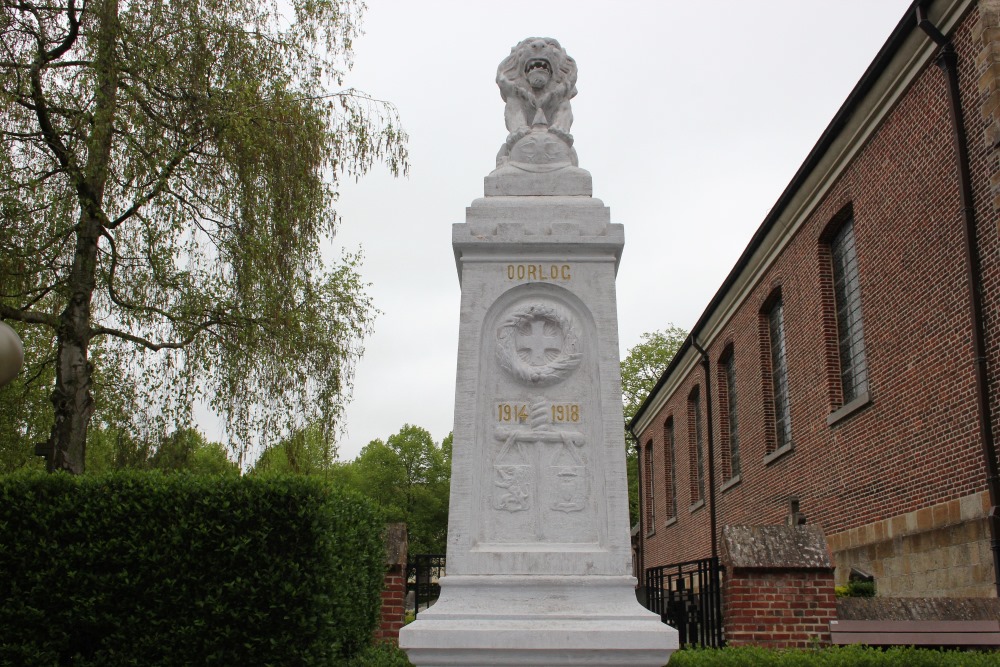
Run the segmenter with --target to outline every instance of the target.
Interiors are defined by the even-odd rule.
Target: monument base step
[[[557,666],[614,665],[633,667],[663,667],[678,644],[678,632],[662,623],[657,615],[643,608],[635,598],[633,577],[601,576],[549,576],[485,575],[481,576],[449,576],[441,579],[442,593],[439,601],[400,631],[400,645],[408,654],[410,661],[419,667],[458,666],[469,667],[511,665],[530,666]]]

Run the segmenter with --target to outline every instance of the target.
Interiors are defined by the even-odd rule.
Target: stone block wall
[[[837,565],[836,584],[846,584],[851,568],[874,574],[879,596],[900,597],[928,596],[933,597],[993,597],[996,590],[992,583],[993,568],[986,514],[989,506],[988,493],[982,492],[903,514],[829,536],[828,541]]]

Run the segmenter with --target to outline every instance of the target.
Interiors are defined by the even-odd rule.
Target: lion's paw
[[[512,132],[507,136],[506,144],[508,148],[512,148],[519,140],[531,133],[531,128],[524,126]]]
[[[574,141],[573,135],[560,129],[553,127],[549,127],[548,131],[561,139],[566,142],[568,146],[572,146]]]

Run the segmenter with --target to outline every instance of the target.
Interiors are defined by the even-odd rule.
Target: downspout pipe
[[[707,414],[707,455],[709,498],[709,508],[711,539],[711,552],[712,558],[718,558],[716,500],[715,493],[714,436],[712,404],[711,373],[710,358],[706,350],[699,345],[696,338],[691,336],[692,345],[700,355],[705,377],[705,388],[706,398],[705,402]]]
[[[986,478],[991,508],[988,516],[994,567],[996,591],[1000,598],[1000,476],[998,472],[996,447],[992,426],[992,412],[989,399],[989,379],[987,363],[982,296],[981,262],[977,238],[977,228],[969,165],[967,141],[960,95],[958,59],[953,43],[927,18],[924,3],[918,3],[915,9],[917,25],[940,47],[938,62],[947,80],[955,150],[964,223],[963,230],[966,270],[970,296],[970,315],[972,322],[972,338],[980,435],[986,471]]]
[[[639,547],[637,555],[637,571],[638,585],[644,589],[646,585],[645,577],[644,558],[646,534],[644,523],[645,508],[643,498],[643,490],[644,482],[643,471],[642,448],[638,437],[633,432],[629,431],[635,443],[636,451],[636,463],[638,498],[638,511],[639,541]]]

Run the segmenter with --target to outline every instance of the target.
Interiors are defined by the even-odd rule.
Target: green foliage
[[[314,422],[333,432],[350,393],[353,369],[376,314],[359,273],[360,255],[350,253],[337,262],[325,261],[321,249],[338,227],[335,205],[339,179],[359,177],[381,161],[395,174],[407,170],[406,139],[393,106],[354,90],[340,90],[360,24],[362,3],[355,0],[121,2],[117,0],[40,1],[5,5],[0,23],[0,189],[0,317],[16,326],[26,343],[26,369],[0,402],[0,439],[13,450],[5,469],[22,467],[47,432],[59,456],[55,467],[82,472],[88,421],[105,428],[127,428],[133,437],[147,440],[146,427],[158,437],[188,423],[197,400],[206,400],[225,420],[232,445],[242,456],[254,441],[277,439]]]
[[[412,667],[404,651],[391,643],[386,642],[372,645],[355,657],[349,663],[350,667]]]
[[[336,665],[368,646],[377,620],[384,567],[383,519],[371,503],[313,476],[250,478],[126,472],[100,476],[21,474],[0,478],[0,530],[0,664],[100,666],[149,665]]]
[[[806,650],[778,650],[755,647],[732,647],[721,649],[684,649],[674,653],[669,662],[669,667],[983,667],[1000,665],[1000,657],[994,652],[976,652],[944,651],[906,647],[892,647],[885,650],[863,646],[845,646]]]
[[[150,460],[151,468],[168,472],[176,472],[185,471],[197,474],[225,474],[238,475],[239,470],[235,463],[229,461],[225,448],[219,443],[210,442],[196,429],[184,428],[177,430],[162,440]]]
[[[665,370],[689,334],[682,329],[671,324],[664,330],[645,333],[641,335],[641,342],[630,349],[621,364],[624,421],[626,425],[630,422]],[[632,526],[639,520],[638,501],[637,455],[635,441],[626,427],[625,438],[627,453],[627,469],[629,493],[630,521]]]
[[[329,472],[335,465],[336,447],[331,436],[321,423],[317,422],[296,431],[289,437],[283,439],[276,445],[266,448],[252,468],[250,473],[259,475],[290,474],[316,474]]]
[[[148,442],[137,441],[124,429],[93,427],[88,431],[88,444],[85,455],[87,473],[102,474],[116,470],[138,470],[147,468],[152,451]]]
[[[441,446],[435,444],[430,433],[423,428],[407,424],[385,441],[378,439],[372,441],[362,449],[358,457],[339,472],[340,480],[375,501],[384,511],[389,521],[400,521],[407,523],[409,536],[409,549],[411,553],[443,553],[445,549],[449,498],[452,434],[445,438]]]
[[[158,470],[166,472],[184,472],[208,475],[239,475],[239,469],[236,463],[230,460],[225,446],[221,443],[208,441],[203,434],[193,428],[182,428],[162,438],[155,446],[149,442],[132,436],[130,432],[122,428],[94,428],[89,431],[86,458],[86,469],[88,473],[101,474],[113,471],[128,470]]]
[[[667,667],[994,667],[1000,664],[1000,656],[994,652],[973,652],[943,651],[902,647],[883,650],[860,646],[847,646],[808,650],[778,650],[753,647],[714,649],[687,648],[673,653]],[[378,644],[361,653],[350,662],[351,667],[410,667],[410,663],[402,650],[390,644]]]
[[[839,597],[875,597],[877,593],[876,589],[876,585],[874,581],[869,581],[851,580],[845,585],[835,587],[835,594]]]

